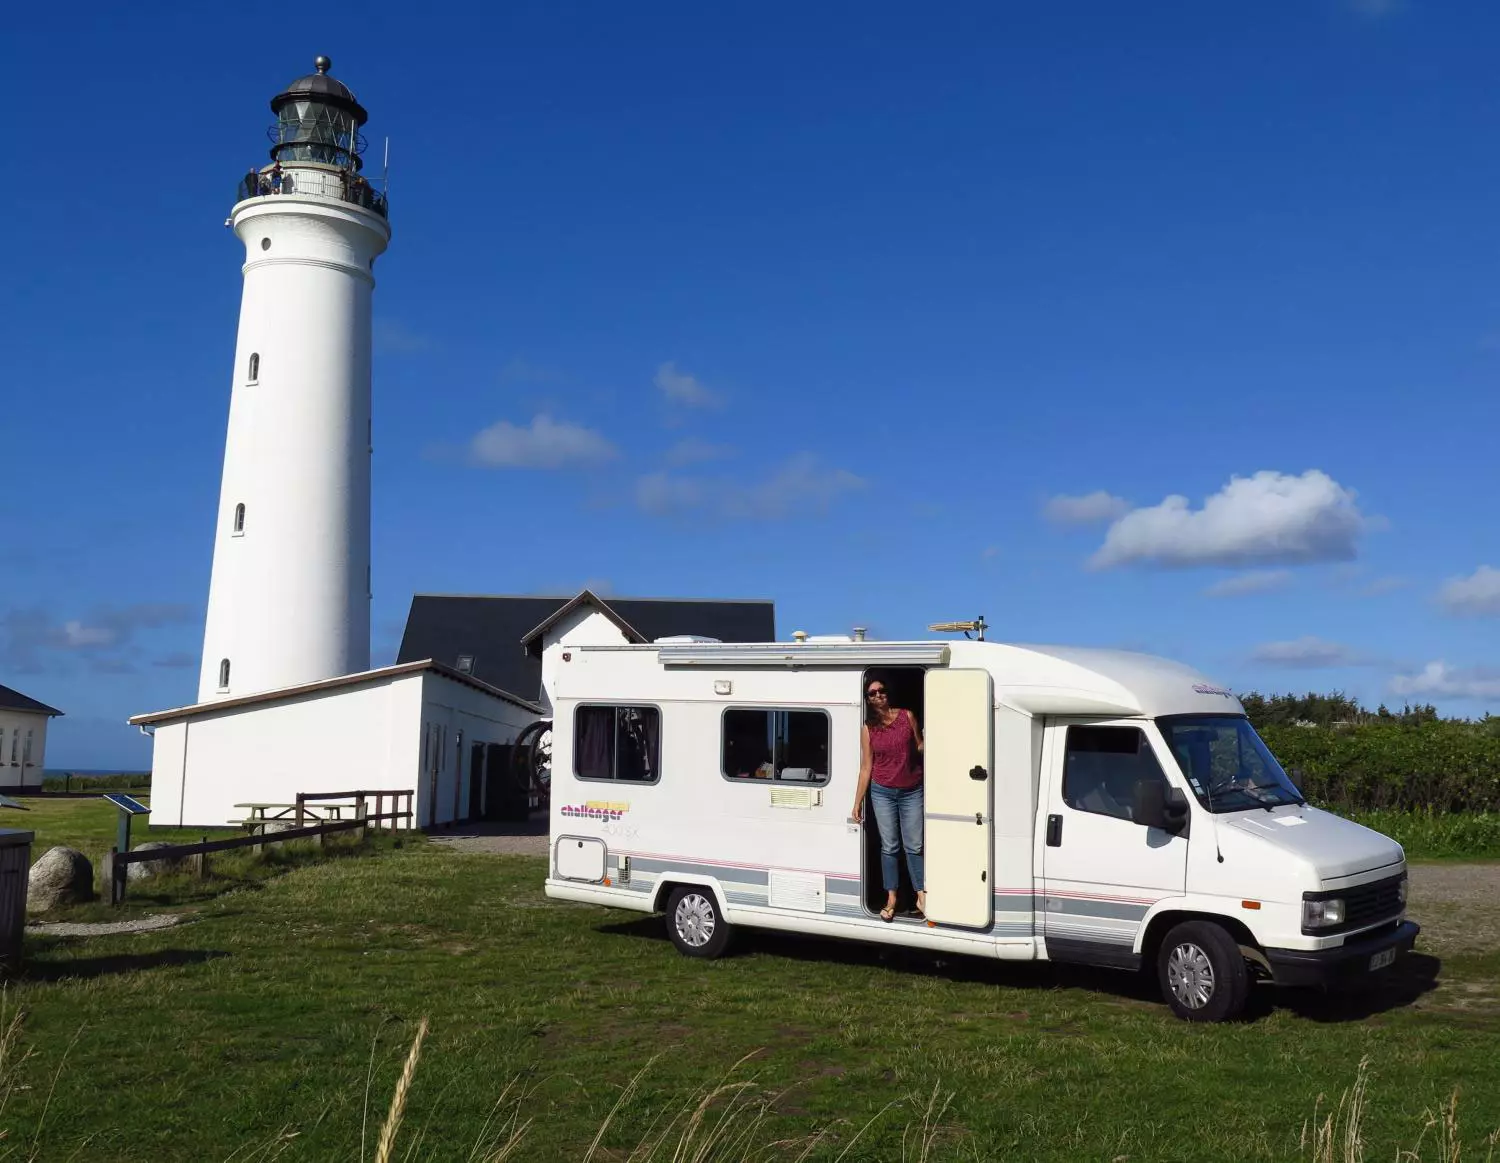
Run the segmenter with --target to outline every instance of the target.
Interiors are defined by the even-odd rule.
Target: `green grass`
[[[542,859],[462,855],[419,839],[346,857],[280,867],[191,902],[192,922],[163,931],[77,940],[32,939],[25,973],[6,987],[0,1029],[17,1012],[22,1020],[0,1059],[0,1156],[167,1160],[370,1159],[420,1023],[426,1020],[391,1158],[465,1159],[522,1131],[513,1160],[581,1159],[619,1160],[663,1133],[667,1143],[649,1158],[785,1158],[889,1160],[928,1159],[1274,1160],[1322,1157],[1311,1129],[1368,1062],[1360,1135],[1371,1160],[1411,1147],[1461,1083],[1458,1122],[1466,1159],[1485,1159],[1486,1136],[1500,1125],[1500,1080],[1492,1070],[1500,1023],[1500,950],[1450,957],[1432,989],[1416,974],[1370,1003],[1259,992],[1249,1022],[1208,1028],[1181,1023],[1133,977],[748,933],[734,956],[710,963],[680,957],[665,939],[661,919],[545,899]],[[99,823],[85,813],[44,823],[59,837],[73,825],[98,839]],[[719,1151],[674,1150],[685,1133],[704,1138],[719,1129]],[[696,1104],[723,1081],[731,1085],[694,1121]],[[183,903],[168,885],[151,911]],[[1439,1158],[1431,1127],[1421,1157]]]
[[[0,823],[9,828],[30,830],[35,833],[32,848],[33,860],[54,846],[65,845],[82,851],[97,868],[101,860],[117,842],[119,810],[101,797],[72,798],[18,797],[27,810],[6,809],[0,817]],[[145,815],[133,818],[130,834],[131,847],[150,841],[181,843],[195,842],[204,838],[221,838],[245,834],[243,830],[227,826],[222,828],[182,828],[148,827]],[[141,801],[149,805],[149,796],[137,796]]]
[[[353,832],[330,835],[323,846],[316,840],[299,840],[268,844],[259,854],[250,847],[209,854],[209,874],[203,878],[187,867],[171,873],[128,882],[126,900],[118,907],[106,903],[102,882],[102,860],[118,842],[118,809],[102,798],[62,799],[22,797],[28,811],[13,810],[5,822],[35,831],[31,854],[33,862],[53,846],[65,845],[83,852],[94,866],[96,900],[51,910],[32,919],[50,921],[103,921],[197,905],[235,891],[247,889],[299,867],[331,859],[370,854],[392,845],[392,838],[373,834],[362,842]],[[243,828],[208,828],[149,827],[141,815],[132,821],[130,840],[132,850],[147,842],[184,843],[245,836]]]

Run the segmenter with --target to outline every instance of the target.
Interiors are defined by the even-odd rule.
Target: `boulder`
[[[44,911],[61,905],[86,901],[93,898],[93,869],[90,861],[81,851],[65,846],[57,846],[48,850],[32,865],[29,873],[27,907],[29,911]]]
[[[139,880],[179,870],[183,865],[183,858],[152,860],[131,863],[126,866],[127,881]],[[174,847],[167,842],[147,842],[136,846],[132,851],[137,852]]]

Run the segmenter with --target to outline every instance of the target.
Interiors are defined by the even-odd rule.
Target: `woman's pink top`
[[[921,782],[922,776],[920,765],[914,761],[916,754],[912,726],[907,711],[901,710],[889,726],[870,726],[869,731],[872,754],[872,781],[885,787],[898,788],[913,788]]]

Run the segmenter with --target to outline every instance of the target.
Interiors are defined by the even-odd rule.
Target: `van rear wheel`
[[[1168,932],[1159,949],[1157,959],[1158,978],[1163,996],[1177,1017],[1190,1021],[1219,1022],[1233,1020],[1243,1011],[1249,993],[1249,974],[1236,940],[1221,926],[1212,922],[1194,920],[1176,925]]]
[[[668,899],[666,913],[668,934],[676,948],[687,957],[717,958],[727,949],[732,933],[732,927],[722,916],[712,891],[702,886],[682,886],[673,890]]]

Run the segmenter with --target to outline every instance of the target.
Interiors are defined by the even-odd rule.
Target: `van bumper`
[[[1405,920],[1394,927],[1369,936],[1359,936],[1339,946],[1318,950],[1266,949],[1265,954],[1272,968],[1275,983],[1288,986],[1314,986],[1357,982],[1394,965],[1401,957],[1412,950],[1421,928],[1415,921]]]

